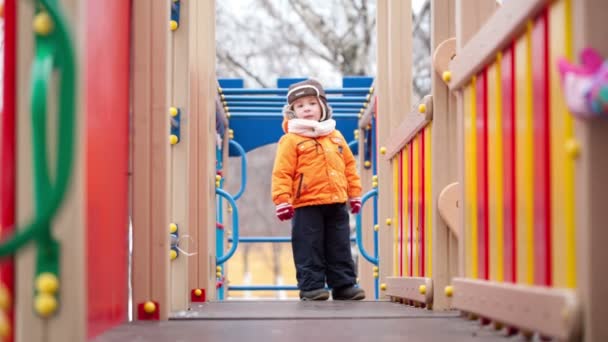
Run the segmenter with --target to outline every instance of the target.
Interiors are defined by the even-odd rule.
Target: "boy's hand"
[[[294,215],[294,210],[293,206],[289,203],[282,203],[276,206],[276,215],[281,221],[290,220]]]
[[[357,198],[352,198],[349,200],[352,214],[358,214],[361,208],[361,198],[359,197],[355,197]]]

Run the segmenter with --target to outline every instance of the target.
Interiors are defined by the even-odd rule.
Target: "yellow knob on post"
[[[378,231],[379,229],[379,225],[375,224],[377,225],[374,225],[374,231]]]
[[[177,22],[178,21],[172,20],[170,22],[170,27],[171,31],[176,31],[179,26]]]
[[[173,223],[171,223],[169,225],[171,235],[172,234],[174,233],[177,232],[178,227],[177,224]]]
[[[170,144],[173,145],[177,144],[179,142],[179,138],[176,135],[172,134],[171,133],[169,140]]]
[[[221,278],[222,277],[222,273],[220,272],[216,272],[216,274],[217,278]]]
[[[220,181],[222,178],[222,176],[218,175],[215,176],[216,181]]]
[[[571,138],[566,141],[565,145],[565,149],[568,156],[572,159],[573,159],[577,158],[580,152],[580,146],[576,140]]]
[[[385,155],[387,151],[386,147],[382,146],[381,148],[380,146],[380,153],[383,155]]]
[[[178,113],[178,109],[175,107],[170,107],[169,112],[170,116],[173,117],[177,116]]]
[[[156,305],[155,303],[151,301],[147,301],[146,303],[145,301],[143,308],[145,313],[146,312],[147,314],[151,314],[155,312],[156,310]]]
[[[362,118],[362,113],[359,113],[358,116],[359,119]]]
[[[379,267],[378,266],[374,266],[373,269],[374,272],[378,272],[379,271]]]
[[[426,104],[422,103],[420,105],[419,103],[418,110],[419,112],[424,114],[425,112],[426,114]]]
[[[442,79],[445,81],[443,82],[449,83],[451,80],[451,72],[449,71],[444,71],[442,74]]]
[[[374,278],[378,278],[379,277],[379,273],[378,272],[374,272],[373,274]]]
[[[452,297],[453,295],[453,286],[449,285],[445,287],[444,292],[447,297]]]
[[[34,305],[36,313],[42,317],[47,318],[51,316],[56,310],[58,306],[57,300],[53,295],[46,293],[39,293],[35,298]]]
[[[221,272],[222,271],[222,267],[220,266],[216,266],[216,272]]]
[[[371,166],[371,162],[368,160],[367,159],[364,163],[365,168],[366,167],[370,167]]]
[[[423,295],[427,294],[426,293],[426,285],[420,285],[419,288],[419,293]]]
[[[194,295],[198,297],[200,297],[202,294],[202,290],[200,289],[195,289],[194,291]]]
[[[377,175],[373,175],[372,177],[372,181],[377,182],[378,180],[378,176]]]
[[[372,187],[375,188],[378,186],[378,182],[374,182],[376,181],[372,182]]]
[[[54,28],[52,19],[47,12],[41,12],[35,16],[33,23],[33,28],[35,33],[41,36],[47,36],[52,32]]]
[[[382,283],[381,285],[380,283],[380,288],[382,291],[386,291],[387,287],[388,286],[384,283]]]
[[[170,260],[174,260],[176,259],[178,255],[176,250],[172,249],[170,251]]]
[[[36,287],[39,292],[49,294],[51,295],[56,293],[59,287],[59,281],[56,275],[52,273],[48,272],[44,272],[39,275],[36,279]]]
[[[386,221],[386,225],[390,226],[392,224],[392,220],[391,218],[387,218]]]

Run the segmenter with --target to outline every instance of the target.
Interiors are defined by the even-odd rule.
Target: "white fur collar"
[[[336,123],[335,120],[331,119],[319,122],[317,121],[302,119],[292,119],[288,121],[288,132],[293,133],[307,137],[315,138],[316,137],[326,136],[334,131]]]

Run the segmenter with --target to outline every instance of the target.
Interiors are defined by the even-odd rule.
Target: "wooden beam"
[[[420,102],[416,111],[408,113],[400,123],[394,134],[389,137],[386,142],[386,152],[385,159],[390,160],[399,152],[422,130],[433,120],[433,101],[432,96],[427,95]],[[423,111],[419,110],[424,107]]]

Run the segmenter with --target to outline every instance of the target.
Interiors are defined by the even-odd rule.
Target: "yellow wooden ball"
[[[56,293],[59,287],[59,281],[56,275],[52,273],[48,272],[44,272],[39,275],[36,279],[36,287],[38,291],[42,293],[51,294],[51,295]]]
[[[171,20],[170,23],[170,27],[171,31],[176,31],[179,26],[179,25],[176,20]]]
[[[170,230],[170,234],[171,232],[172,234],[176,232],[177,232],[178,227],[177,224],[173,223],[170,223],[169,226]]]
[[[46,293],[41,293],[36,296],[34,304],[36,313],[44,318],[50,317],[56,310],[58,306],[58,303],[56,299],[53,295]]]
[[[146,303],[145,301],[143,308],[145,313],[146,312],[147,314],[151,314],[155,312],[156,310],[156,305],[155,303],[151,301],[147,301]]]
[[[53,30],[53,23],[52,19],[47,12],[41,12],[35,16],[33,23],[33,28],[35,33],[42,36],[46,36],[50,34]]]
[[[419,288],[419,293],[423,295],[427,294],[426,293],[426,286],[424,285],[420,285]]]
[[[380,283],[380,288],[382,291],[386,291],[387,287],[388,286],[384,283],[382,283],[381,285]]]
[[[449,83],[451,80],[451,72],[449,71],[444,71],[442,75],[442,79],[447,83]]]
[[[174,260],[176,259],[178,255],[176,250],[172,249],[171,249],[169,253],[170,253],[170,260]]]
[[[200,297],[202,294],[202,290],[200,289],[195,289],[194,291],[194,295],[198,297]]]
[[[444,292],[447,297],[452,297],[453,295],[453,290],[454,292],[453,286],[450,285],[445,287]]]
[[[177,144],[179,142],[179,138],[176,135],[172,134],[171,133],[169,140],[170,144],[173,145]]]

